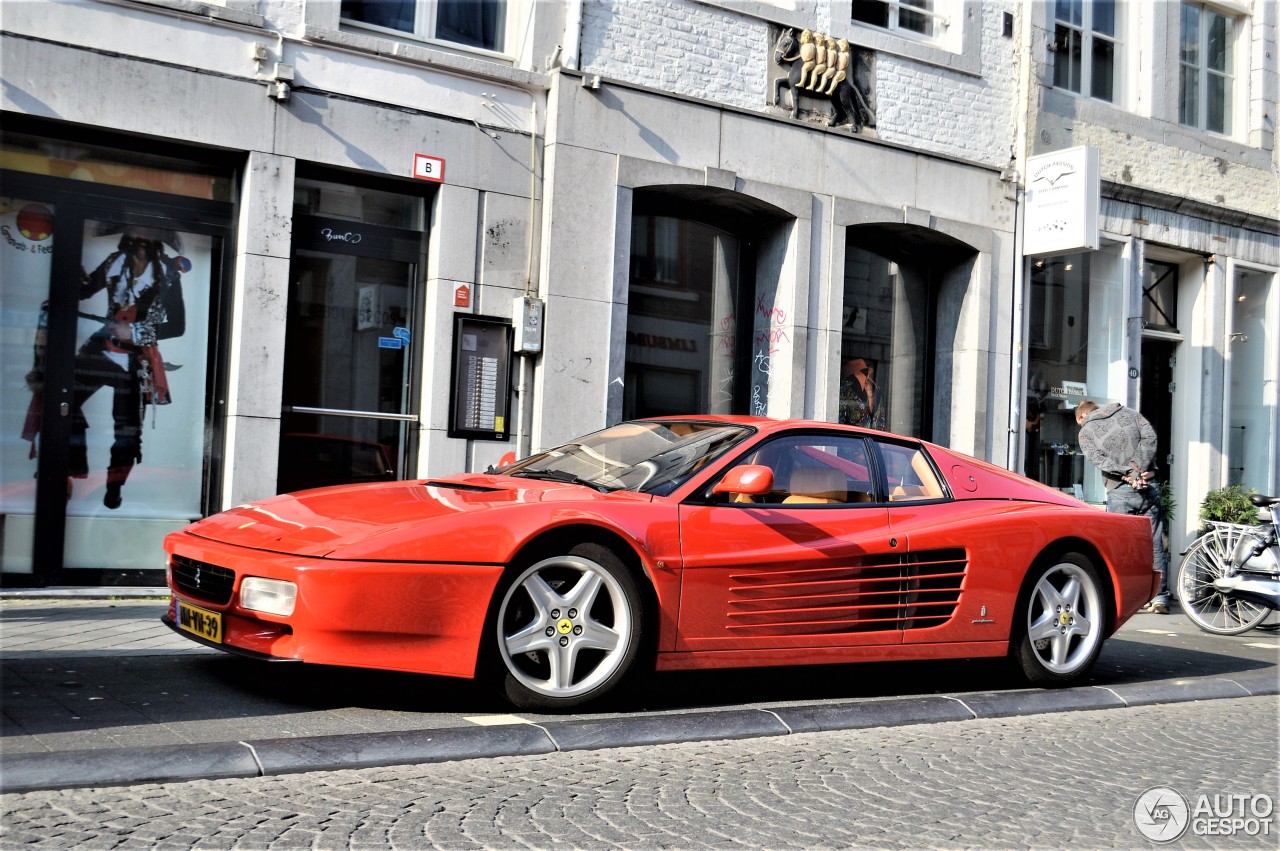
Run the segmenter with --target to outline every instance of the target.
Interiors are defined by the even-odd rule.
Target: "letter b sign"
[[[443,182],[445,162],[443,158],[429,156],[422,154],[415,154],[413,170],[413,177],[436,182]]]

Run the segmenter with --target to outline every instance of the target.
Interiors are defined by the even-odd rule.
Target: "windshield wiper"
[[[582,485],[607,494],[611,489],[601,484],[562,470],[548,469],[535,471],[527,470],[520,470],[509,474],[515,477],[526,477],[535,479]]]

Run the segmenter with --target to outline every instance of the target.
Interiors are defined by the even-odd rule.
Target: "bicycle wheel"
[[[1226,574],[1235,545],[1242,535],[1251,533],[1247,527],[1222,524],[1217,525],[1193,543],[1186,553],[1175,586],[1175,593],[1184,611],[1202,630],[1219,635],[1234,635],[1244,633],[1261,623],[1270,611],[1267,607],[1220,593],[1213,585],[1214,580]]]

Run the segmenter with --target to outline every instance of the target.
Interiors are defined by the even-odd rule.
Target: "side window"
[[[945,497],[946,493],[931,463],[919,447],[883,441],[875,441],[886,479],[886,490],[890,502],[911,501],[939,499]]]
[[[875,493],[867,445],[864,438],[822,435],[807,435],[774,440],[744,457],[739,465],[755,465],[768,467],[773,472],[773,489],[765,495],[733,494],[727,500],[734,503],[801,505],[847,505],[873,502]]]

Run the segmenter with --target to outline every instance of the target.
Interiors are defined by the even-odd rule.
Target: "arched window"
[[[969,285],[975,251],[941,232],[901,225],[867,225],[849,228],[847,234],[841,325],[839,421],[929,439],[944,439],[947,434],[953,342],[962,294]]]
[[[748,413],[751,370],[752,300],[757,289],[756,246],[786,220],[782,212],[739,193],[701,187],[670,187],[636,190],[633,200],[627,318],[624,419],[670,414]]]

